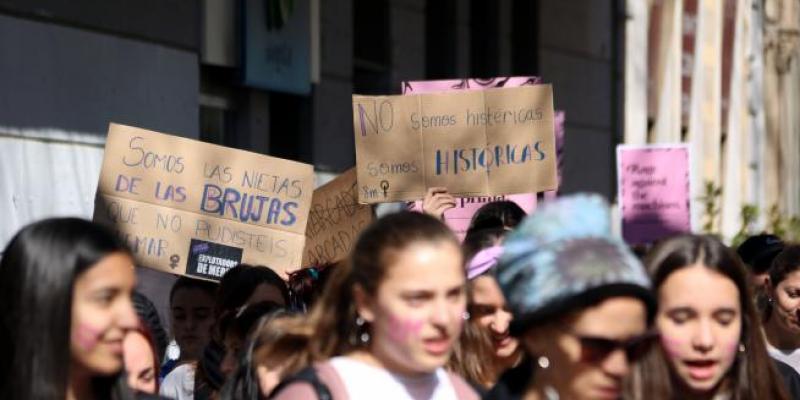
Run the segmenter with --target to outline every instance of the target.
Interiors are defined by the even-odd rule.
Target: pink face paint
[[[404,319],[393,316],[389,316],[389,325],[388,336],[393,341],[403,343],[410,337],[418,336],[424,324],[424,321],[409,319]]]
[[[671,358],[680,358],[682,354],[682,348],[684,344],[683,340],[676,338],[668,337],[662,334],[660,337],[662,347],[667,353]]]
[[[77,327],[73,338],[76,343],[82,350],[87,351],[92,350],[97,344],[101,335],[102,331],[86,324],[80,323]]]
[[[737,340],[736,342],[732,342],[723,347],[724,351],[723,357],[726,361],[728,360],[732,360],[736,355],[739,349],[739,344],[740,344]]]

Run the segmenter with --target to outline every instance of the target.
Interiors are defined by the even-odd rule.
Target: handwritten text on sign
[[[622,233],[625,240],[632,244],[648,243],[676,234],[690,232],[689,162],[688,147],[682,144],[669,145],[631,146],[620,145],[617,149],[619,185],[619,202],[622,219]]]
[[[500,77],[485,79],[433,80],[427,81],[411,81],[402,83],[402,91],[404,95],[424,93],[471,90],[476,91],[501,87],[515,87],[542,84],[541,79],[533,76],[520,76],[518,77]],[[506,200],[513,201],[529,214],[536,208],[537,197],[535,193],[528,194],[508,195],[457,198],[455,207],[444,212],[444,221],[456,234],[460,240],[464,239],[474,214],[484,205],[490,202]],[[560,127],[563,135],[563,112],[555,112],[555,125],[556,141],[558,144],[558,135]],[[410,209],[422,212],[422,201],[416,201]],[[562,117],[559,121],[559,113]]]
[[[372,203],[421,199],[427,187],[444,186],[455,196],[481,196],[545,191],[556,189],[555,155],[552,92],[550,84],[476,91],[396,96],[353,96],[353,114],[360,203]]]
[[[315,266],[339,261],[345,259],[362,230],[372,221],[372,211],[371,206],[358,204],[356,176],[354,167],[330,182],[315,190],[313,196],[306,233],[306,243],[302,266]]]
[[[187,260],[204,260],[196,250],[190,258],[190,241],[195,239],[241,249],[241,262],[264,265],[282,273],[300,265],[314,178],[312,166],[121,125],[111,124],[109,131],[96,201],[94,219],[113,225],[132,248],[139,264],[183,275],[204,269],[187,268]],[[213,280],[228,269],[215,268],[213,274],[192,273]]]

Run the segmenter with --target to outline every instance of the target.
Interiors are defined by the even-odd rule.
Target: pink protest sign
[[[621,145],[617,147],[618,199],[622,221],[622,236],[629,244],[640,244],[653,242],[666,237],[691,231],[689,182],[689,148],[684,144],[654,145],[639,146]]]
[[[448,91],[465,90],[482,90],[490,88],[513,87],[542,84],[540,77],[527,76],[529,77],[500,77],[485,79],[465,79],[447,80],[415,81],[403,82],[402,87],[403,94],[413,94]],[[529,214],[536,208],[537,198],[535,193],[519,194],[500,196],[458,198],[456,207],[445,212],[444,217],[446,223],[457,235],[463,241],[473,216],[481,206],[493,201],[508,200],[514,202]],[[555,113],[556,121],[556,142],[557,152],[560,158],[561,146],[563,142],[563,132],[564,114],[561,110]],[[422,201],[417,201],[410,204],[410,209],[417,211],[422,211]]]
[[[472,218],[480,207],[490,202],[506,200],[514,202],[518,205],[528,214],[532,213],[535,209],[537,204],[537,196],[534,194],[518,194],[514,195],[508,195],[481,197],[457,198],[455,208],[445,211],[444,218],[446,223],[456,234],[460,240],[463,240],[469,227]],[[422,212],[422,201],[417,201],[409,203],[409,209],[415,211]]]
[[[465,79],[443,80],[417,81],[406,81],[402,83],[402,94],[413,94],[459,90],[483,90],[489,88],[516,87],[530,85],[534,85],[542,83],[541,78],[532,76],[526,77],[500,77],[484,79]]]

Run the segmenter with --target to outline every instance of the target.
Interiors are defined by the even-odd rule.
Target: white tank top
[[[417,377],[402,376],[345,356],[333,357],[329,362],[341,379],[351,400],[369,399],[400,400],[456,400],[457,398],[455,390],[447,373],[443,368],[438,368],[435,372]]]

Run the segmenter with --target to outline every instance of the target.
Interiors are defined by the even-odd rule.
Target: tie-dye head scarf
[[[511,328],[513,333],[518,334],[534,323],[542,322],[559,317],[573,310],[596,304],[607,298],[617,296],[632,296],[640,299],[647,305],[649,319],[655,311],[655,301],[650,289],[650,281],[641,263],[621,240],[611,236],[609,207],[600,196],[581,194],[562,198],[546,204],[524,220],[505,240],[503,253],[497,266],[497,277],[514,317]]]

